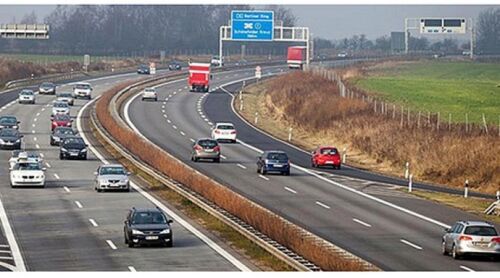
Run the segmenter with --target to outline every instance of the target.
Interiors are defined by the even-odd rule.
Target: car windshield
[[[0,125],[12,125],[17,123],[17,119],[15,117],[5,116],[4,117],[0,117]]]
[[[57,96],[59,97],[64,97],[65,98],[72,97],[72,94],[70,93],[62,93]]]
[[[14,137],[18,135],[18,132],[16,130],[10,129],[2,129],[0,132],[0,136]]]
[[[55,104],[54,102],[54,107],[61,108],[67,108],[69,107],[67,103],[63,102],[56,102]]]
[[[29,90],[23,90],[19,93],[22,95],[33,95],[34,93],[33,91]]]
[[[212,140],[202,140],[198,141],[198,144],[203,147],[206,148],[213,148],[217,146],[218,145],[216,141]]]
[[[135,213],[132,220],[132,224],[166,224],[167,222],[166,218],[165,217],[162,213],[154,211],[147,211],[145,212],[139,212]]]
[[[234,126],[230,125],[219,125],[218,124],[217,129],[224,130],[234,130]]]
[[[78,89],[90,89],[90,85],[88,84],[77,84],[75,87]]]
[[[333,148],[325,148],[320,150],[321,154],[326,155],[333,155],[337,154],[337,149]]]
[[[16,170],[40,170],[40,164],[36,162],[20,162],[15,165],[13,169]]]
[[[84,143],[83,139],[81,138],[68,138],[64,140],[64,145],[83,145]]]
[[[144,90],[146,91],[144,92],[155,92],[155,89],[150,88],[148,88]]]
[[[62,115],[58,114],[60,115],[56,115],[54,119],[56,120],[54,121],[70,121],[71,119],[69,115]]]
[[[470,226],[465,229],[464,234],[470,235],[481,236],[496,236],[498,235],[496,230],[495,229],[495,228],[488,226]]]
[[[40,87],[45,88],[49,88],[54,87],[54,84],[52,83],[42,83]]]
[[[267,155],[267,159],[272,160],[280,160],[278,161],[288,160],[288,158],[286,154],[284,153],[270,153]]]
[[[12,153],[12,158],[18,158],[20,153],[21,153],[21,150],[14,150]]]
[[[100,170],[99,174],[102,175],[125,175],[126,173],[123,167],[102,167]]]
[[[62,134],[67,135],[74,135],[74,131],[70,128],[56,128],[55,130],[55,134],[62,135]]]

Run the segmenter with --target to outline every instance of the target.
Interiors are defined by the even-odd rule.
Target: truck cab
[[[210,70],[210,63],[190,63],[188,73],[189,71],[188,84],[191,92],[209,92],[209,85],[211,77]]]

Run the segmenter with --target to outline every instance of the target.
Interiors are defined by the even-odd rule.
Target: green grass
[[[385,100],[401,105],[409,106],[414,111],[429,111],[435,113],[440,112],[443,120],[447,120],[450,112],[453,122],[465,122],[465,114],[468,113],[469,122],[482,123],[482,113],[484,113],[488,123],[492,125],[498,125],[500,114],[500,64],[463,62],[427,62],[406,63],[394,66],[379,68],[370,71],[368,76],[353,80],[355,85],[367,91],[375,93]]]

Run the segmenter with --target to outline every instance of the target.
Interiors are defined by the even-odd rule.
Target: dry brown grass
[[[154,168],[189,187],[203,196],[241,219],[278,242],[300,254],[325,270],[332,270],[355,271],[365,270],[364,266],[358,262],[345,259],[332,251],[322,246],[316,241],[303,235],[300,229],[245,198],[192,169],[158,147],[147,142],[130,130],[119,125],[111,115],[108,108],[114,94],[129,84],[123,84],[112,89],[105,93],[97,103],[96,108],[97,117],[105,129],[123,146],[142,160]]]
[[[445,130],[419,129],[412,125],[401,128],[399,119],[374,113],[373,106],[358,99],[340,98],[336,84],[320,77],[300,72],[295,72],[269,81],[266,97],[266,107],[277,121],[285,121],[312,134],[324,134],[329,142],[348,144],[350,149],[359,151],[367,155],[377,162],[389,164],[393,174],[400,175],[406,161],[411,162],[413,175],[420,180],[444,184],[454,187],[462,187],[465,180],[469,179],[471,187],[482,192],[493,193],[500,188],[500,147],[498,134],[487,135],[477,132],[466,135],[456,129],[451,131]]]

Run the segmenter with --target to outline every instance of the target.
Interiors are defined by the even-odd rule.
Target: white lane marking
[[[44,154],[43,153],[39,153],[40,157],[44,158]]]
[[[171,217],[178,223],[201,240],[216,252],[227,260],[241,271],[250,272],[251,270],[241,262],[218,245],[209,238],[186,221],[178,215],[169,209],[162,203],[141,188],[133,182],[131,182],[131,187],[155,205],[161,209]],[[91,144],[82,129],[81,118],[83,112],[89,105],[100,97],[100,95],[93,100],[87,103],[82,107],[77,116],[77,127],[79,134],[84,140],[96,157],[106,164],[110,164]],[[125,106],[125,118],[131,129],[151,143],[151,141],[142,135],[131,121],[128,111],[131,102],[141,94],[137,94],[137,95],[129,99]],[[186,79],[186,78],[170,82],[160,85],[181,81]]]
[[[188,86],[185,86],[184,89],[188,89]]]
[[[171,126],[175,129],[177,129],[177,126],[175,125]]]
[[[45,111],[45,108],[42,108],[41,111]]]
[[[14,258],[5,256],[0,256],[0,259],[8,260],[12,260]]]
[[[208,125],[212,126],[214,124],[212,122],[208,122]]]
[[[51,168],[51,165],[47,162],[45,162],[47,168]]]
[[[83,205],[78,201],[74,201],[74,202],[78,208],[81,208],[79,209],[83,208]]]
[[[50,103],[49,103],[45,106],[48,107],[50,106]]]
[[[38,119],[39,118],[34,118],[34,122],[36,122]]]
[[[476,271],[468,267],[461,265],[460,264],[460,268],[467,271],[471,272],[475,272]]]
[[[36,127],[36,124],[32,124],[32,127]]]
[[[6,238],[11,251],[12,257],[16,265],[15,269],[8,268],[15,271],[26,272],[25,264],[18,245],[8,218],[1,200],[0,198],[0,220],[5,238]]]
[[[219,156],[223,159],[227,159],[227,157],[223,155],[221,155]]]
[[[298,192],[290,188],[285,186],[284,189],[294,194],[298,194],[296,193]]]
[[[115,244],[110,240],[106,240],[106,242],[110,247],[111,249],[116,250],[117,248]]]
[[[38,149],[40,149],[40,146],[37,144],[34,146]]]
[[[207,122],[209,122],[209,119],[205,118],[204,120]]]
[[[414,248],[418,250],[422,250],[423,248],[415,244],[403,239],[400,239],[401,242]]]
[[[9,245],[0,245],[0,248],[9,248]]]
[[[40,116],[40,112],[39,111],[36,115],[36,117]]]
[[[321,202],[317,201],[314,203],[326,209],[330,209],[331,208],[327,205]]]
[[[182,90],[182,88],[179,88],[178,91],[181,92]],[[175,92],[174,93],[175,95]]]
[[[167,115],[165,114],[162,115],[164,116],[162,117],[167,118]]]
[[[71,192],[69,188],[67,186],[63,186],[63,188],[66,192],[70,193]]]
[[[60,179],[59,175],[55,173],[53,175],[56,179]]]
[[[262,175],[259,175],[259,177],[265,180],[269,181],[269,178],[266,177]]]
[[[161,105],[163,106],[160,108],[165,109],[165,105]]]
[[[187,135],[182,131],[180,131],[180,134],[183,136]]]
[[[371,225],[358,219],[354,218],[352,220],[357,223],[367,227],[371,227]]]
[[[0,253],[9,254],[11,253],[10,250],[0,250]]]
[[[206,117],[206,116],[200,113],[201,118],[205,119]]]
[[[238,163],[237,166],[243,169],[246,169],[247,167],[243,165]]]
[[[89,222],[93,225],[91,226],[97,227],[98,227],[98,226],[97,222],[93,219],[89,219]]]
[[[162,109],[162,113],[165,113],[165,111],[166,110]]]
[[[195,139],[191,138],[190,137],[190,141],[194,143],[195,141]]]
[[[137,270],[132,266],[128,266],[129,271],[132,272],[137,272]]]
[[[170,123],[172,123],[170,122],[172,121],[167,119],[167,122]]]
[[[33,140],[36,141],[37,141],[37,137],[34,137]]]
[[[36,133],[35,130],[32,130],[32,134],[35,134]]]

